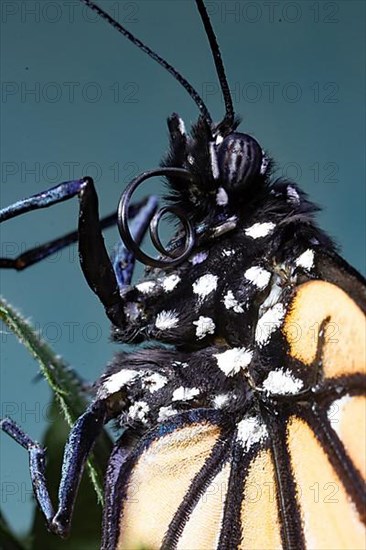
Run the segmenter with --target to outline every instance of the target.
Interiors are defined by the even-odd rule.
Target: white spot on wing
[[[245,369],[250,363],[252,358],[253,352],[243,347],[241,348],[233,348],[221,353],[217,354],[213,354],[217,361],[219,369],[227,376],[233,376],[238,373],[241,369]]]
[[[179,318],[177,314],[174,310],[164,310],[159,313],[158,314],[156,318],[155,325],[158,329],[163,330],[171,329],[172,328],[176,327],[179,321]]]
[[[180,281],[180,277],[176,274],[172,274],[162,280],[162,284],[165,291],[168,292],[172,291],[177,285]]]
[[[276,329],[280,327],[285,316],[286,311],[284,305],[279,302],[272,307],[267,310],[259,319],[256,328],[255,339],[259,346],[261,347],[266,344],[269,340],[272,334]]]
[[[271,273],[263,268],[259,266],[254,266],[246,270],[244,274],[245,278],[258,288],[263,290],[267,286],[269,282],[271,277]]]
[[[224,188],[223,187],[219,187],[219,188],[216,195],[216,204],[219,206],[224,206],[228,204],[228,196]]]
[[[300,255],[295,261],[295,263],[297,267],[301,267],[307,270],[309,270],[313,268],[314,264],[314,251],[310,249],[308,249]]]
[[[250,237],[254,239],[261,238],[266,236],[270,234],[274,229],[276,225],[272,222],[265,222],[261,223],[256,223],[250,227],[246,229],[245,230],[245,234]]]
[[[223,301],[225,306],[227,310],[233,309],[234,312],[239,313],[243,313],[244,309],[243,308],[235,298],[232,291],[230,289],[225,296]]]
[[[193,399],[195,396],[199,395],[200,391],[198,388],[188,388],[181,386],[174,391],[172,397],[172,401],[187,401]]]
[[[237,439],[243,447],[245,451],[249,450],[253,444],[257,443],[263,440],[268,436],[268,432],[266,427],[259,417],[252,416],[244,419],[238,423],[237,428]]]
[[[213,334],[215,330],[215,324],[213,320],[209,317],[200,316],[198,320],[197,321],[193,321],[193,325],[197,326],[196,331],[196,335],[198,339],[202,339],[203,338],[208,334]]]
[[[209,294],[217,288],[217,282],[218,276],[210,274],[206,274],[201,277],[193,283],[192,288],[193,286],[193,293],[198,294],[201,299],[206,298]]]
[[[164,420],[165,420],[171,416],[173,416],[176,414],[178,414],[178,412],[175,408],[174,410],[171,405],[166,407],[161,407],[159,410],[159,414],[157,419],[159,423],[160,422]]]
[[[262,385],[267,392],[271,394],[286,395],[286,394],[290,395],[298,393],[302,389],[303,385],[303,381],[295,377],[292,372],[288,369],[284,371],[284,370],[280,368],[270,372],[266,379],[264,381]]]

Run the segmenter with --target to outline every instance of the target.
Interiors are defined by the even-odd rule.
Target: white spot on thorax
[[[228,196],[224,188],[223,187],[219,187],[216,196],[216,204],[219,206],[224,206],[228,204]]]
[[[205,261],[206,260],[208,256],[208,252],[204,251],[200,251],[202,252],[199,252],[190,258],[189,261],[193,264],[191,265],[196,265],[201,263]]]
[[[192,285],[194,293],[199,295],[200,298],[203,299],[207,296],[213,291],[217,288],[217,284],[218,276],[210,274],[206,274],[201,277],[196,281]]]
[[[150,410],[148,404],[144,401],[137,401],[129,408],[128,413],[128,415],[131,420],[138,420],[142,422],[147,422],[147,414]]]
[[[140,375],[139,371],[128,369],[123,369],[108,377],[103,383],[102,386],[99,390],[99,397],[102,398],[117,392],[135,380]]]
[[[228,257],[232,256],[230,255],[235,255],[236,253],[237,252],[233,249],[223,249],[222,251],[222,255]]]
[[[292,372],[288,369],[284,371],[284,370],[280,368],[270,372],[267,377],[264,381],[262,385],[267,392],[271,394],[286,395],[286,394],[290,395],[298,393],[302,389],[303,385],[303,381],[295,377]]]
[[[332,426],[332,427],[337,434],[340,435],[340,427],[341,417],[343,410],[344,406],[351,400],[351,397],[347,394],[342,397],[333,401],[330,405],[327,411],[327,415],[328,419]]]
[[[233,376],[238,373],[241,369],[246,368],[250,363],[252,358],[253,352],[243,347],[241,348],[233,348],[221,353],[217,354],[213,354],[217,361],[219,369],[227,376]]]
[[[177,314],[174,310],[164,310],[159,313],[158,314],[156,318],[155,325],[158,329],[163,330],[170,329],[176,327],[179,321],[179,318]]]
[[[215,324],[213,320],[209,317],[200,316],[198,320],[197,321],[193,321],[193,325],[197,326],[196,331],[196,335],[198,339],[202,339],[203,338],[208,334],[213,334],[215,330]]]
[[[166,407],[161,407],[159,410],[159,414],[157,419],[159,423],[160,422],[165,420],[171,416],[173,416],[176,414],[178,414],[178,412],[175,408],[174,410],[171,405]]]
[[[165,291],[168,292],[172,291],[177,285],[180,281],[180,277],[176,274],[171,274],[173,275],[168,276],[162,280],[162,284]]]
[[[229,394],[218,394],[218,395],[214,397],[213,402],[214,407],[219,409],[222,408],[229,402],[230,398]]]
[[[245,451],[248,451],[252,445],[263,440],[268,436],[268,432],[266,427],[259,417],[252,416],[244,419],[238,423],[237,428],[237,439],[243,447]]]
[[[260,238],[264,237],[268,235],[273,231],[276,226],[277,225],[272,222],[265,222],[261,223],[256,223],[250,227],[246,229],[245,230],[245,234],[250,237],[254,239]]]
[[[160,374],[156,372],[143,377],[142,382],[142,387],[153,393],[165,386],[168,381],[168,379]]]
[[[195,396],[199,395],[200,391],[198,388],[188,388],[181,386],[174,391],[172,397],[172,401],[187,401],[193,399]]]
[[[255,338],[256,341],[260,347],[267,344],[272,334],[276,329],[280,327],[285,316],[286,311],[284,305],[279,302],[272,307],[267,310],[259,319],[256,327]]]
[[[152,281],[145,281],[136,285],[136,289],[140,292],[144,294],[148,294],[152,292],[154,289],[156,285],[156,282]]]
[[[258,288],[263,290],[267,286],[269,282],[271,277],[271,273],[263,268],[259,266],[254,266],[246,270],[244,274],[245,278]]]
[[[279,302],[282,292],[282,288],[280,284],[281,280],[277,274],[274,274],[270,292],[264,301],[261,305],[259,309],[259,318],[270,308]]]
[[[313,268],[314,264],[314,251],[310,249],[308,249],[300,255],[295,261],[295,263],[297,267],[301,267],[307,270],[309,270]]]
[[[232,291],[230,289],[224,297],[223,301],[225,306],[228,310],[232,309],[236,313],[243,313],[244,309],[243,308],[235,298]]]

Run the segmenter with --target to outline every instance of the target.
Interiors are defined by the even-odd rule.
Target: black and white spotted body
[[[263,152],[255,174],[242,182],[233,176],[227,184],[230,157],[219,149],[222,144],[228,143],[231,151],[235,150],[235,141],[241,144],[238,149],[242,154],[248,136],[235,132],[224,137],[218,135],[213,142],[204,123],[200,121],[193,129],[191,137],[186,135],[183,122],[174,114],[168,121],[171,137],[170,152],[162,164],[191,170],[196,180],[190,185],[175,178],[168,180],[169,198],[198,227],[207,228],[189,258],[178,267],[148,269],[146,277],[123,293],[127,324],[122,328],[114,327],[114,339],[119,342],[138,343],[151,343],[151,347],[132,354],[119,354],[98,383],[98,399],[107,399],[111,404],[111,414],[117,416],[121,425],[131,425],[144,431],[172,415],[193,408],[216,408],[235,412],[239,419],[251,406],[256,407],[256,388],[265,395],[301,392],[314,381],[305,379],[300,368],[298,376],[283,367],[287,362],[285,344],[280,330],[296,286],[302,282],[317,277],[317,254],[326,249],[330,252],[335,248],[330,239],[314,224],[313,215],[319,209],[309,202],[305,194],[292,182],[271,179],[271,162]],[[224,227],[228,220],[233,223],[220,236],[214,227]],[[237,159],[236,166],[244,166],[248,159]],[[168,351],[156,343],[173,346]]]
[[[182,426],[182,413],[200,410],[199,414],[229,418],[233,453],[239,456],[261,441],[266,442],[268,433],[263,409],[282,397],[297,395],[314,385],[311,369],[305,370],[286,357],[287,344],[281,330],[289,304],[299,282],[316,277],[318,249],[332,251],[333,244],[313,223],[313,213],[317,210],[293,182],[272,181],[270,160],[254,137],[238,132],[239,119],[235,116],[219,50],[202,1],[197,4],[209,40],[225,101],[226,113],[222,122],[216,126],[199,96],[182,76],[138,40],[132,40],[173,74],[197,103],[201,116],[189,135],[180,117],[174,113],[169,119],[170,150],[161,164],[167,175],[167,203],[179,210],[181,226],[170,244],[170,257],[159,264],[165,266],[148,270],[144,279],[133,286],[125,287],[133,268],[135,247],[125,240],[126,255],[117,255],[111,263],[100,229],[116,222],[116,215],[99,221],[97,196],[91,178],[67,182],[0,212],[0,222],[35,207],[41,208],[77,195],[80,200],[78,239],[81,266],[88,284],[97,295],[113,325],[113,337],[117,342],[149,346],[133,352],[118,354],[97,383],[95,400],[74,425],[66,445],[58,508],[55,512],[45,486],[43,452],[12,422],[6,420],[1,427],[38,457],[38,462],[31,458],[31,474],[35,494],[51,531],[64,536],[68,535],[76,491],[84,464],[95,439],[105,423],[115,418],[124,431],[114,447],[106,474],[103,549],[117,548],[123,490],[113,493],[130,461],[122,465],[131,447],[124,443],[125,436],[144,441],[158,425],[164,430],[171,420]],[[5,266],[20,269],[42,259],[56,247],[54,242],[26,256],[3,262]],[[179,254],[184,246],[184,221],[189,221],[197,238],[189,254]],[[81,0],[131,40],[132,35],[90,0]],[[122,215],[118,208],[118,227],[123,238],[125,218],[134,217],[130,209]],[[149,213],[144,213],[136,241],[141,240]],[[171,540],[162,544],[163,549],[176,547]],[[119,267],[121,257],[128,265]],[[121,199],[122,209],[128,202]],[[72,233],[66,240],[73,243]]]
[[[351,504],[345,530],[347,545],[359,518],[365,523],[364,482],[358,469],[357,437],[341,436],[342,418],[358,418],[358,409],[346,409],[365,393],[364,344],[366,301],[366,281],[336,253],[335,245],[315,224],[314,215],[318,209],[293,182],[273,179],[272,162],[255,138],[240,132],[217,41],[203,0],[196,1],[213,57],[225,105],[224,119],[216,126],[201,97],[175,68],[144,44],[92,0],[80,0],[167,70],[195,101],[201,116],[189,134],[178,114],[169,117],[170,148],[159,169],[138,175],[123,192],[116,212],[104,218],[99,217],[97,194],[91,177],[65,182],[0,210],[0,222],[78,196],[80,202],[78,230],[12,258],[0,258],[0,267],[22,270],[78,240],[80,263],[87,283],[100,300],[113,327],[113,340],[142,347],[117,354],[95,386],[95,399],[73,425],[65,449],[57,507],[55,511],[45,481],[45,450],[30,438],[11,418],[0,421],[0,427],[29,452],[33,490],[51,532],[67,537],[81,475],[93,445],[107,422],[114,419],[123,430],[113,447],[106,470],[102,549],[141,548],[254,548],[340,548],[333,535]],[[309,518],[318,520],[318,505],[298,498],[306,485],[314,486],[314,479],[328,481],[327,476],[345,489],[345,503],[336,516],[333,508],[324,514],[322,524],[307,525]],[[157,197],[130,204],[131,193],[147,178],[163,175],[167,178],[167,205],[157,213]],[[175,235],[166,250],[160,241],[157,228],[160,217],[170,210],[180,221]],[[255,509],[246,489],[254,484],[275,486],[274,499],[263,499]],[[116,223],[122,239],[112,260],[105,246],[102,230]],[[152,240],[161,254],[159,258],[149,257],[138,248],[150,222]],[[136,258],[151,266],[141,281],[129,286]],[[211,486],[227,486],[220,498],[206,503]],[[343,334],[340,340],[328,338],[326,332],[331,322]],[[302,466],[302,437],[312,446]]]

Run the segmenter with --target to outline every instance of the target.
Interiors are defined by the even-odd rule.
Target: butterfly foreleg
[[[79,256],[82,269],[89,285],[102,303],[110,320],[117,326],[122,327],[126,322],[124,311],[124,302],[120,294],[121,289],[129,284],[131,280],[135,261],[134,255],[123,245],[119,246],[112,265],[105,244],[101,230],[117,223],[117,212],[99,220],[98,199],[92,178],[87,177],[82,179],[64,182],[50,189],[22,200],[0,211],[0,223],[17,216],[37,209],[46,208],[69,199],[77,195],[80,201],[79,220],[78,230],[29,250],[16,258],[0,258],[0,267],[21,270],[40,261],[74,242],[79,241]],[[150,197],[146,200],[130,205],[128,215],[131,225],[131,231],[137,243],[141,242],[145,234],[150,221],[156,210],[157,202],[155,197]]]
[[[105,402],[101,400],[93,403],[75,423],[70,432],[65,448],[62,469],[62,475],[59,488],[58,503],[58,508],[55,514],[47,486],[45,474],[45,449],[26,434],[12,419],[4,418],[0,423],[1,429],[29,452],[29,469],[34,493],[39,506],[46,518],[49,529],[53,532],[63,537],[67,536],[69,532],[74,505],[79,485],[87,458],[97,437],[101,432],[104,425],[108,420]]]

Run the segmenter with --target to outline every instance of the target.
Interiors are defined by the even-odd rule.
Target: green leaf
[[[65,417],[69,425],[72,425],[76,419],[85,409],[86,403],[85,394],[81,380],[77,373],[55,354],[51,348],[43,341],[39,337],[31,325],[11,306],[2,299],[0,299],[0,318],[15,335],[37,361],[41,371],[53,391]]]
[[[54,394],[57,405],[68,425],[72,426],[75,421],[85,410],[87,406],[87,398],[85,387],[77,373],[58,356],[53,351],[45,342],[40,339],[35,330],[15,309],[0,298],[0,318],[13,333],[17,336],[20,341],[29,351],[39,364],[41,372],[47,381]],[[105,430],[96,443],[87,463],[87,469],[95,491],[94,498],[99,504],[103,504],[103,475],[112,447],[112,441]],[[59,468],[56,475],[61,476]]]

